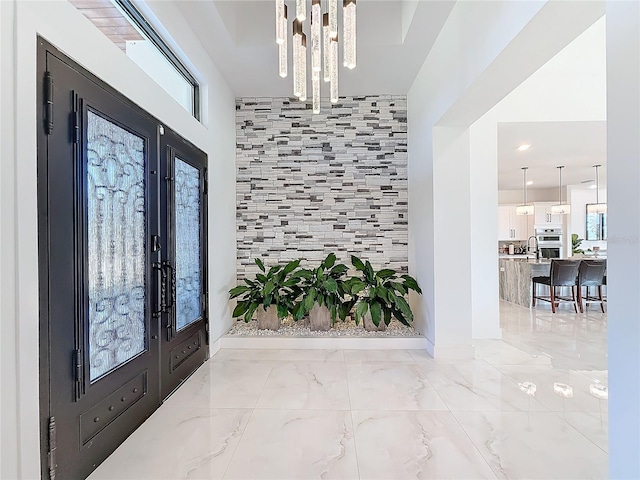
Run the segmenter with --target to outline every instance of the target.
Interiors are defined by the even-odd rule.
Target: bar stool
[[[532,306],[536,306],[536,299],[551,302],[552,314],[555,310],[560,301],[568,302],[572,302],[576,313],[578,313],[578,306],[575,289],[577,282],[578,272],[580,264],[580,260],[551,260],[550,275],[545,277],[532,277],[533,287]],[[555,294],[556,287],[571,287],[572,298],[564,297]],[[541,284],[549,286],[550,296],[540,296],[536,295],[536,288],[537,284]]]
[[[606,260],[582,260],[580,264],[578,275],[578,301],[580,308],[580,312],[584,313],[583,300],[585,306],[591,303],[599,303],[602,312],[605,313],[604,305],[605,301],[602,295],[602,287],[605,283],[606,264]],[[593,296],[589,296],[589,287],[596,287],[597,297]],[[582,287],[586,287],[586,296],[582,297]]]

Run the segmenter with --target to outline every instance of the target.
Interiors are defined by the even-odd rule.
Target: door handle
[[[158,281],[159,291],[157,296],[158,298],[158,304],[156,309],[152,315],[155,319],[156,318],[160,317],[163,313],[167,311],[166,299],[166,287],[167,275],[166,271],[163,267],[163,263],[159,262],[153,262],[153,269],[157,272],[158,276]]]
[[[165,312],[169,309],[174,307],[176,303],[176,271],[174,267],[168,259],[163,262],[163,270],[165,278],[169,277],[167,271],[170,270],[171,272],[171,279],[170,296],[171,302],[170,304],[165,302]]]

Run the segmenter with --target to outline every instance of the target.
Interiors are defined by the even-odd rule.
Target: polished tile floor
[[[566,308],[555,314],[543,307],[531,310],[503,302],[500,315],[505,339],[476,341],[476,360],[452,362],[435,361],[421,351],[222,350],[204,365],[89,478],[93,479],[262,479],[287,480],[318,479],[482,479],[486,478],[581,479],[607,477],[607,399],[606,316],[593,309],[579,316]]]

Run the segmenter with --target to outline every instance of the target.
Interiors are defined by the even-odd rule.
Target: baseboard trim
[[[220,348],[247,349],[318,349],[341,350],[394,350],[403,349],[422,350],[426,349],[427,339],[423,337],[389,337],[379,338],[353,337],[349,338],[333,337],[246,337],[224,336],[219,340]]]

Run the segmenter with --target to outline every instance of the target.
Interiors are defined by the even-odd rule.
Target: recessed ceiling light
[[[527,182],[527,185],[532,185],[534,182],[531,180]]]
[[[518,152],[519,151],[523,151],[527,150],[532,146],[528,144],[524,144],[517,147]]]

